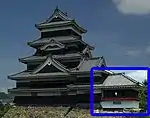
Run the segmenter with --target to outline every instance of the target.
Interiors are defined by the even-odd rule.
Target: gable
[[[64,21],[62,18],[58,17],[55,16],[53,19],[52,18],[50,22],[49,20],[49,24],[51,22],[55,22]]]
[[[49,45],[47,46],[43,49],[42,50],[48,51],[52,50],[56,50],[63,49],[57,45]]]
[[[39,73],[44,73],[49,72],[47,73],[52,72],[66,72],[70,71],[63,66],[63,65],[56,61],[57,60],[52,59],[52,57],[48,57],[46,61],[33,71],[32,73],[35,74],[41,72]]]
[[[72,19],[67,16],[67,14],[61,11],[57,8],[54,10],[54,14],[53,12],[52,16],[49,17],[46,21],[46,23],[55,22],[61,21],[72,20]]]
[[[62,21],[66,21],[67,20],[66,16],[62,15],[58,13],[56,13],[52,15],[52,16],[48,21],[47,19],[47,23],[55,22]]]
[[[58,72],[63,72],[57,68],[53,65],[52,64],[50,65],[47,64],[44,68],[39,71],[39,73],[45,73]]]
[[[61,49],[65,47],[62,43],[59,42],[54,40],[53,38],[49,43],[41,47],[40,50],[47,50],[45,51],[53,50],[57,50]]]

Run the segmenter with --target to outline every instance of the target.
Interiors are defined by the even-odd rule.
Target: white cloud
[[[150,53],[150,47],[149,45],[146,49],[146,52],[149,53]]]
[[[127,73],[125,74],[132,78],[140,82],[143,82],[146,78],[147,80],[147,71],[143,70],[137,70],[139,71],[135,71]]]
[[[112,1],[116,4],[118,11],[124,14],[130,14],[143,15],[150,14],[150,0],[114,0]]]
[[[133,57],[138,56],[139,56],[147,54],[150,54],[150,45],[146,46],[145,48],[137,49],[130,49],[125,52],[126,55],[131,56],[135,56]]]
[[[140,56],[138,55],[142,54],[140,50],[130,50],[126,52],[126,55],[131,56]]]

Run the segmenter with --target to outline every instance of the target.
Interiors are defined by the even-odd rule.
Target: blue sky
[[[16,0],[11,1],[9,0],[0,0],[0,37],[1,41],[0,46],[0,89],[11,87],[15,84],[11,81],[7,80],[7,75],[21,71],[25,68],[24,64],[19,63],[18,58],[28,56],[33,54],[34,51],[35,50],[27,46],[27,42],[32,40],[36,40],[39,36],[39,32],[34,26],[35,23],[38,23],[44,20],[51,15],[57,4],[61,10],[68,13],[69,17],[75,18],[78,23],[88,30],[84,37],[85,41],[96,47],[94,54],[96,56],[104,56],[108,65],[125,66],[149,66],[150,62],[150,0],[93,0],[95,1],[87,0],[70,0],[66,1],[58,0],[34,0],[30,1],[28,0],[24,1]]]

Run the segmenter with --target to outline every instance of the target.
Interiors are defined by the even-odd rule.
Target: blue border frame
[[[150,69],[147,67],[92,67],[90,71],[90,112],[91,116],[150,116],[150,105],[149,107],[150,100],[149,95],[150,97],[150,84],[149,86],[150,82],[150,71],[149,71]],[[93,85],[94,83],[94,73],[95,69],[96,71],[100,70],[98,71],[107,70],[143,70],[147,71],[147,76],[148,86],[147,103],[147,112],[145,113],[94,113],[94,89]]]

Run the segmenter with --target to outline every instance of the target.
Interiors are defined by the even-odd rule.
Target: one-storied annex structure
[[[87,103],[89,104],[90,77],[90,69],[94,66],[105,67],[106,63],[104,57],[93,57],[92,54],[94,47],[86,43],[82,38],[82,34],[87,32],[87,30],[77,24],[75,20],[68,17],[68,15],[56,8],[51,16],[43,22],[35,25],[36,28],[40,31],[41,35],[39,39],[29,42],[28,41],[28,45],[37,50],[32,56],[25,57],[23,58],[19,58],[19,61],[27,65],[27,67],[24,71],[8,76],[9,79],[16,81],[16,88],[10,89],[9,88],[9,92],[14,96],[14,103],[20,105],[30,104],[45,105],[54,105],[58,104],[65,105],[70,105],[80,103],[82,104]],[[101,106],[103,109],[114,108],[112,109],[133,108],[139,108],[138,96],[138,92],[137,90],[138,86],[138,82],[128,77],[122,73],[114,73],[107,71],[96,71],[94,75],[94,102]]]

